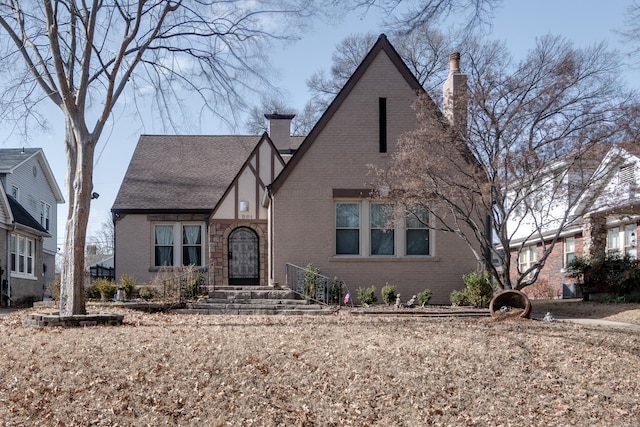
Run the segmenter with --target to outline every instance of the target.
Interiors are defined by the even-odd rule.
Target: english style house
[[[16,149],[0,149],[0,289],[1,293],[0,304],[4,306],[42,300],[48,286],[53,285],[55,272],[55,257],[57,250],[57,204],[64,203],[64,199],[42,149],[38,148],[18,148]]]
[[[424,90],[383,34],[375,44],[306,138],[290,137],[291,115],[269,114],[269,132],[259,136],[193,136],[141,135],[112,209],[115,223],[116,276],[133,275],[139,283],[149,282],[163,266],[199,265],[207,270],[210,282],[216,286],[242,285],[287,286],[286,265],[304,266],[311,263],[325,275],[343,280],[353,294],[358,287],[376,286],[379,290],[386,282],[396,285],[398,292],[408,297],[428,288],[433,290],[433,303],[448,303],[451,290],[463,288],[461,276],[477,268],[478,262],[464,242],[452,233],[441,232],[427,213],[425,220],[432,228],[413,220],[401,221],[391,229],[385,227],[385,205],[372,197],[370,165],[384,167],[393,155],[398,137],[416,127],[416,114],[411,105]],[[446,88],[459,88],[464,75],[452,68]],[[455,111],[444,111],[446,117],[456,118]]]

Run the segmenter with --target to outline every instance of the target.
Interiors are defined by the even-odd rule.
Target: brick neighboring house
[[[416,113],[411,106],[424,90],[386,38],[382,35],[304,141],[290,136],[290,122],[293,116],[269,114],[269,135],[235,137],[141,136],[112,210],[115,220],[116,276],[132,274],[139,283],[149,282],[163,264],[184,266],[187,246],[196,246],[199,256],[186,260],[206,267],[215,285],[287,285],[284,266],[291,264],[303,267],[312,262],[324,275],[344,280],[352,293],[359,287],[377,286],[378,292],[386,282],[393,283],[405,299],[428,288],[433,290],[432,303],[448,303],[451,290],[463,288],[462,275],[476,269],[479,264],[465,242],[454,234],[437,231],[437,223],[432,230],[415,221],[399,224],[391,231],[383,230],[385,206],[369,197],[371,177],[369,165],[385,166],[396,149],[396,141],[401,134],[416,129]],[[463,89],[466,76],[453,67],[444,91]],[[466,106],[459,106],[459,111],[445,111],[445,116],[455,123],[464,123]],[[186,225],[198,228],[199,239],[191,242],[184,229]]]
[[[0,306],[27,303],[43,299],[47,286],[53,285],[55,274],[55,258],[57,251],[57,204],[64,203],[64,199],[42,149],[38,148],[19,148],[15,149],[0,149]]]
[[[582,197],[570,209],[567,201],[563,201],[565,207],[575,219],[562,233],[539,275],[537,283],[522,290],[533,297],[541,297],[572,298],[578,295],[573,279],[568,276],[566,270],[568,263],[576,257],[588,257],[603,258],[613,256],[629,256],[637,259],[638,227],[640,220],[640,143],[616,144],[599,157],[599,162],[592,169],[592,179],[594,183]],[[512,270],[515,278],[517,263],[524,268],[539,257],[542,251],[542,243],[534,239],[528,240],[516,237],[512,242]],[[557,231],[552,228],[543,233],[549,237]],[[529,230],[521,230],[520,235],[527,235]]]

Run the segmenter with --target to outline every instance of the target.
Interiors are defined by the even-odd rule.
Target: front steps
[[[210,292],[207,298],[203,298],[193,303],[188,303],[186,308],[174,310],[178,313],[212,315],[218,314],[235,315],[303,315],[308,314],[317,315],[334,314],[334,308],[317,304],[311,304],[307,301],[299,298],[291,289],[278,289],[271,287],[262,287],[252,286],[234,287],[230,286],[218,288]]]

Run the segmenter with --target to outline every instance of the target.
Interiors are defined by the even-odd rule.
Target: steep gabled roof
[[[7,195],[8,202],[10,207],[14,222],[18,227],[44,237],[51,237],[51,234],[34,218],[29,213],[24,207],[11,196]]]
[[[263,136],[192,136],[141,135],[112,208],[113,213],[164,211],[189,211],[210,212],[217,204],[251,153]]]
[[[37,157],[57,203],[64,203],[64,197],[58,185],[54,175],[46,158],[44,152],[41,148],[12,148],[8,149],[0,149],[0,174],[8,174],[13,173],[20,166],[33,157]]]
[[[272,185],[272,191],[277,191],[287,177],[296,166],[300,159],[318,137],[356,85],[379,54],[384,52],[395,66],[398,71],[410,87],[418,93],[425,92],[418,80],[406,65],[398,53],[393,47],[384,34],[381,34],[376,42],[344,86],[337,95],[288,163],[276,179]]]

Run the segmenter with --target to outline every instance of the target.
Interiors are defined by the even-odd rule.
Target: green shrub
[[[155,295],[155,289],[149,286],[143,286],[139,291],[139,297],[145,300],[151,300]]]
[[[373,285],[367,288],[357,288],[357,295],[360,302],[363,306],[367,307],[371,305],[377,301],[376,291],[376,287]]]
[[[464,291],[456,290],[455,290],[451,292],[450,296],[450,300],[452,304],[458,306],[462,306],[468,304]]]
[[[420,292],[417,296],[419,304],[423,307],[427,305],[429,302],[432,296],[433,292],[429,289],[425,289],[424,291]]]
[[[130,299],[132,293],[136,285],[136,279],[131,276],[125,274],[121,276],[120,281],[120,286],[122,287],[125,299]]]
[[[104,278],[100,278],[102,279],[98,279],[94,282],[98,289],[100,294],[101,299],[104,301],[108,301],[113,299],[116,293],[117,288],[114,281]]]
[[[87,299],[101,299],[101,296],[99,288],[97,282],[92,283],[87,289],[86,293]]]
[[[494,287],[491,281],[491,275],[487,272],[480,272],[474,271],[463,276],[463,281],[465,284],[464,294],[468,303],[476,307],[484,307],[488,305],[494,293]]]
[[[392,285],[387,282],[382,288],[381,290],[382,298],[383,300],[386,305],[391,305],[394,301],[395,303],[396,293],[396,286]]]

